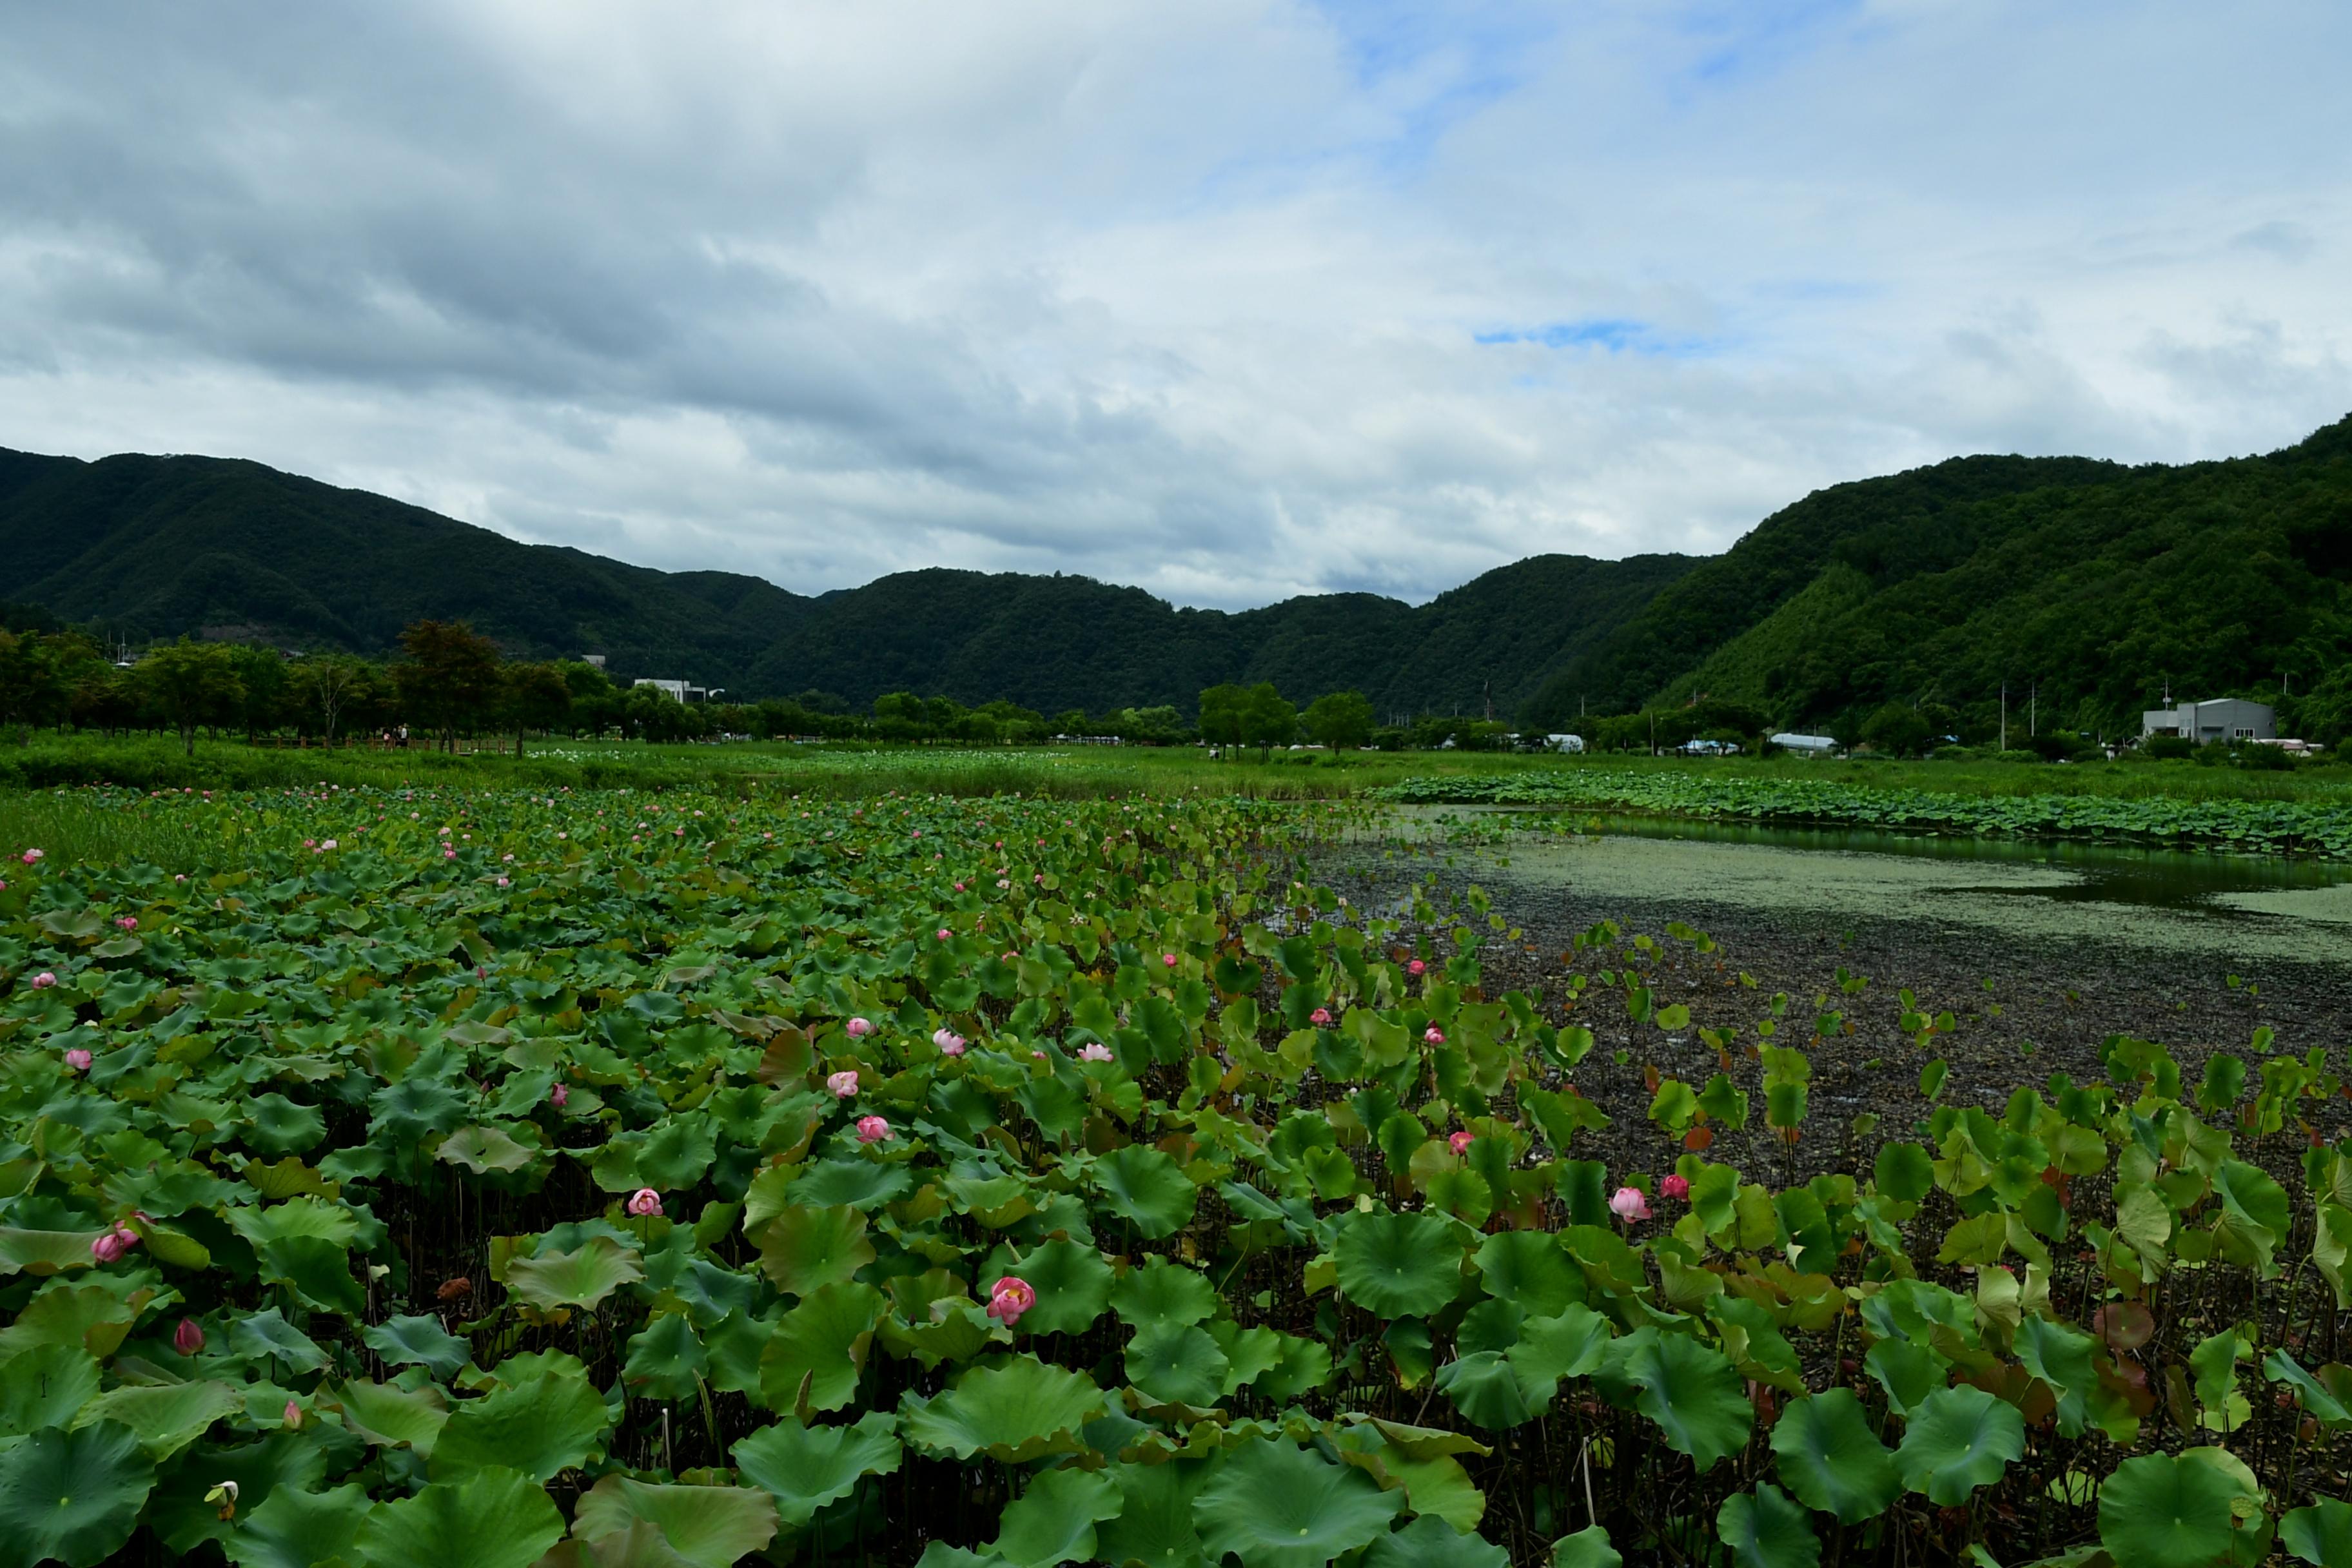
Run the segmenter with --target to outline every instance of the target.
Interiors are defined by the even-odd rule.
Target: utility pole
[[[2005,752],[2008,749],[2006,742],[2006,685],[2003,681],[2000,690],[2000,743],[1999,750]]]
[[[2030,686],[2029,718],[2029,738],[2038,734],[2038,680]]]

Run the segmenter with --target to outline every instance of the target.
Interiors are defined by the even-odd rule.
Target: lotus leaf
[[[201,1381],[157,1386],[121,1386],[100,1394],[81,1406],[73,1422],[77,1427],[98,1423],[119,1423],[135,1432],[150,1457],[162,1462],[199,1438],[216,1421],[242,1408],[243,1401],[236,1390],[219,1382]]]
[[[1128,1382],[1155,1403],[1210,1406],[1223,1394],[1231,1363],[1208,1331],[1195,1326],[1161,1322],[1141,1328],[1129,1342],[1124,1358]]]
[[[1873,1433],[1862,1405],[1851,1389],[1833,1388],[1816,1395],[1790,1402],[1773,1428],[1770,1440],[1783,1480],[1807,1507],[1834,1515],[1843,1524],[1855,1524],[1882,1513],[1904,1490],[1893,1458]]]
[[[470,1362],[469,1344],[446,1332],[437,1319],[422,1315],[396,1316],[363,1331],[364,1343],[389,1365],[423,1364],[442,1379],[453,1378]]]
[[[1331,1559],[1367,1545],[1385,1531],[1404,1500],[1383,1490],[1360,1469],[1332,1464],[1286,1442],[1258,1437],[1237,1447],[1198,1495],[1194,1508],[1195,1527],[1213,1562],[1228,1554],[1238,1556],[1245,1568],[1320,1568]]]
[[[1037,1291],[1037,1304],[1021,1316],[1021,1329],[1027,1333],[1081,1332],[1094,1324],[1110,1300],[1115,1274],[1097,1248],[1058,1237],[1016,1256],[1009,1247],[996,1248],[973,1279],[983,1293],[999,1279],[1011,1274],[1029,1283]]]
[[[1381,1318],[1429,1315],[1451,1302],[1461,1289],[1463,1250],[1452,1224],[1427,1213],[1375,1211],[1350,1215],[1339,1230],[1334,1247],[1339,1288],[1347,1297]]]
[[[848,1206],[817,1207],[785,1206],[760,1226],[751,1237],[760,1249],[761,1269],[780,1289],[790,1295],[807,1296],[825,1285],[848,1281],[863,1268],[875,1261],[877,1254],[867,1238],[865,1215]]]
[[[1109,1292],[1109,1303],[1120,1320],[1136,1329],[1194,1324],[1208,1320],[1215,1311],[1217,1300],[1213,1285],[1201,1275],[1155,1258],[1119,1279]]]
[[[1086,1375],[1050,1365],[1033,1356],[1022,1355],[966,1372],[950,1388],[926,1400],[909,1392],[901,1402],[901,1428],[908,1441],[924,1451],[965,1458],[981,1452],[1008,1463],[1021,1463],[1054,1453],[1076,1453],[1083,1447],[1077,1430],[1104,1410],[1102,1391]]]
[[[227,1533],[223,1543],[231,1562],[242,1568],[305,1568],[348,1556],[372,1508],[363,1488],[354,1482],[319,1494],[282,1486],[254,1505],[238,1528]]]
[[[1613,1547],[1604,1528],[1596,1524],[1554,1542],[1551,1553],[1551,1568],[1622,1568],[1622,1557]]]
[[[793,1410],[806,1383],[808,1408],[820,1411],[838,1410],[854,1398],[876,1327],[885,1311],[885,1298],[872,1287],[856,1283],[834,1283],[820,1288],[780,1318],[760,1356],[760,1374],[762,1401],[776,1410]]]
[[[354,1543],[357,1559],[368,1568],[528,1568],[563,1535],[563,1521],[551,1499],[529,1477],[508,1468],[483,1466],[451,1480],[435,1480],[412,1497],[376,1506],[361,1526]]]
[[[68,1432],[52,1426],[0,1447],[0,1562],[28,1565],[54,1559],[76,1568],[91,1568],[128,1542],[154,1480],[154,1470],[134,1430],[115,1422],[101,1421]]]
[[[560,1471],[580,1466],[600,1444],[612,1420],[603,1398],[581,1373],[566,1370],[537,1376],[454,1405],[430,1454],[432,1472],[436,1479],[457,1476],[469,1468],[504,1467],[545,1482]]]
[[[1611,1343],[1594,1381],[1611,1402],[1637,1409],[1662,1428],[1670,1447],[1691,1457],[1702,1473],[1746,1445],[1755,1415],[1735,1368],[1718,1352],[1685,1336],[1646,1328]]]
[[[2231,1551],[2236,1532],[2232,1504],[2241,1490],[2226,1475],[2209,1465],[2159,1453],[2126,1459],[2100,1488],[2098,1498],[2100,1542],[2118,1562],[2148,1568],[2200,1568],[2221,1561]]]
[[[2005,1465],[2022,1457],[2024,1444],[2022,1417],[2016,1407],[1976,1387],[1962,1384],[1929,1394],[1912,1414],[1894,1460],[1906,1488],[1942,1506],[1960,1506],[1975,1489],[1998,1480]]]
[[[428,1459],[448,1418],[447,1403],[438,1389],[430,1387],[412,1391],[373,1383],[352,1383],[321,1389],[323,1402],[340,1410],[352,1431],[368,1442],[382,1446],[406,1446]]]
[[[574,1249],[515,1259],[507,1266],[506,1286],[517,1298],[542,1310],[573,1306],[593,1309],[619,1288],[644,1279],[640,1254],[606,1237],[593,1236]]]
[[[773,1495],[782,1523],[793,1529],[806,1525],[818,1509],[849,1495],[863,1476],[894,1474],[900,1466],[903,1450],[896,1433],[898,1419],[887,1412],[869,1412],[852,1426],[806,1427],[791,1415],[737,1442],[732,1454],[744,1478]]]
[[[1116,1563],[1142,1563],[1152,1568],[1207,1568],[1202,1542],[1193,1520],[1194,1502],[1215,1468],[1215,1461],[1178,1458],[1157,1464],[1118,1464],[1106,1471],[1118,1489],[1118,1510],[1107,1520],[1097,1522],[1096,1550],[1103,1560]]]
[[[655,1316],[642,1331],[629,1340],[622,1380],[640,1394],[661,1400],[681,1400],[692,1396],[709,1371],[709,1354],[686,1314],[675,1312]]]
[[[1425,1512],[1402,1528],[1376,1539],[1364,1559],[1365,1568],[1510,1568],[1508,1553],[1475,1534],[1461,1532],[1443,1519]]]
[[[0,1436],[23,1436],[51,1426],[65,1426],[100,1391],[100,1372],[98,1361],[79,1346],[39,1345],[0,1363]]]
[[[1094,1167],[1093,1178],[1109,1211],[1132,1224],[1140,1237],[1150,1239],[1171,1235],[1192,1218],[1199,1190],[1171,1158],[1155,1148],[1130,1144],[1102,1157]]]
[[[1762,1483],[1754,1493],[1737,1493],[1722,1504],[1717,1518],[1717,1533],[1738,1568],[1817,1568],[1822,1552],[1807,1510],[1769,1483]]]
[[[493,1125],[464,1127],[443,1141],[436,1152],[436,1159],[461,1166],[478,1175],[517,1171],[530,1165],[536,1156],[536,1149],[516,1139],[509,1129]]]
[[[1004,1508],[998,1539],[989,1550],[1016,1568],[1047,1568],[1072,1560],[1092,1561],[1097,1555],[1097,1523],[1118,1516],[1121,1507],[1120,1492],[1107,1475],[1063,1467],[1038,1473],[1021,1496]]]
[[[1586,1294],[1584,1279],[1549,1233],[1509,1229],[1486,1237],[1475,1259],[1488,1294],[1517,1304],[1531,1317],[1555,1317],[1572,1305],[1583,1305]]]
[[[287,1322],[278,1310],[273,1307],[257,1313],[239,1314],[230,1321],[229,1344],[234,1353],[257,1361],[269,1361],[288,1373],[299,1374],[321,1369],[327,1363],[327,1353],[309,1336]]]
[[[2352,1568],[2352,1503],[2328,1499],[2287,1513],[2279,1521],[2278,1541],[2292,1555],[2318,1568]]]
[[[669,1550],[697,1568],[728,1568],[746,1555],[763,1549],[777,1532],[778,1509],[769,1493],[731,1487],[647,1484],[609,1474],[578,1500],[572,1533],[583,1541],[598,1542],[625,1533],[641,1523],[656,1529]]]

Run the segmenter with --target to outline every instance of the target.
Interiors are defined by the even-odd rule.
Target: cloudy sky
[[[993,0],[985,5],[651,3],[58,5],[8,0],[0,69],[0,446],[94,457],[121,449],[231,454],[392,494],[510,533],[671,568],[727,567],[813,592],[921,564],[1081,573],[1230,608],[1316,589],[1372,589],[1415,600],[1528,553],[1719,550],[1767,512],[1820,485],[1980,450],[2170,459],[2273,449],[2352,411],[2352,6],[2206,0],[1597,0],[1553,5]]]

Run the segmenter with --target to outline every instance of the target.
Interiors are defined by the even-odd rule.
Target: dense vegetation
[[[1223,682],[1275,682],[1298,705],[1345,688],[1364,691],[1381,714],[1512,712],[1549,670],[1622,621],[1693,564],[1687,557],[1650,555],[1615,563],[1542,555],[1492,572],[1418,608],[1372,595],[1308,595],[1244,614],[1178,609],[1146,593],[1080,578],[930,570],[892,574],[856,589],[807,596],[733,573],[656,573],[567,549],[526,545],[415,507],[242,462],[195,457],[115,457],[93,463],[0,450],[0,548],[12,565],[5,595],[132,643],[186,635],[382,657],[415,620],[467,621],[520,661],[605,654],[615,675],[685,679],[747,699],[820,692],[854,711],[900,689],[978,707],[999,700],[1044,713],[1174,705],[1189,713],[1200,689]]]
[[[1750,1026],[1693,1032],[1665,985],[1711,945],[1696,931],[1588,933],[1596,978],[1506,991],[1482,895],[1372,920],[1304,874],[1346,812],[1180,795],[1080,803],[891,794],[830,802],[766,791],[553,793],[330,789],[116,798],[167,858],[78,859],[9,844],[0,928],[0,1562],[204,1561],[418,1568],[801,1561],[1040,1568],[1069,1561],[1277,1568],[1528,1564],[2110,1562],[2135,1568],[2347,1560],[2352,1145],[2326,1057],[2212,1055],[2193,1082],[2158,1044],[2116,1034],[2100,1082],[2053,1081],[1988,1110],[1937,1053],[1943,1017],[1902,1019],[1922,1068],[1917,1126],[1824,1126],[1808,1104],[1809,1048],[1844,1031],[1834,1003],[1757,996]],[[1643,1124],[1609,1126],[1577,1080],[1628,1065],[1651,1076]]]
[[[1506,774],[1459,774],[1398,780],[1368,792],[1387,800],[1594,808],[1696,818],[1882,828],[1910,832],[2157,843],[2238,852],[2352,858],[2352,789],[2341,785],[2298,799],[2197,798],[2188,794],[2011,793],[1937,790],[1785,773],[1770,776],[1709,770],[1633,771],[1585,766]]]
[[[1702,564],[1547,683],[1529,717],[1554,726],[1579,713],[1676,705],[1698,694],[1755,707],[1780,728],[1854,728],[1883,704],[1935,705],[1972,742],[1994,735],[2004,681],[2014,729],[2029,692],[2037,693],[2042,728],[2137,735],[2139,713],[2162,699],[2243,694],[2280,702],[2287,732],[2333,743],[2352,731],[2352,418],[2275,454],[2225,462],[2131,468],[2074,459],[1969,458],[1823,490],[1767,520],[1724,555]]]

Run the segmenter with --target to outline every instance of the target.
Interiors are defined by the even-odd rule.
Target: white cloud
[[[2174,459],[2274,447],[2352,408],[2350,106],[2328,77],[2352,43],[2352,17],[2335,5],[1601,4],[1572,10],[1250,5],[677,5],[440,4],[357,13],[237,5],[20,14],[0,82],[0,444],[93,456],[122,448],[230,453],[402,496],[488,525],[663,566],[748,569],[809,591],[924,564],[1084,572],[1209,605],[1360,586],[1415,598],[1537,551],[1711,550],[1814,486],[1982,448]]]

